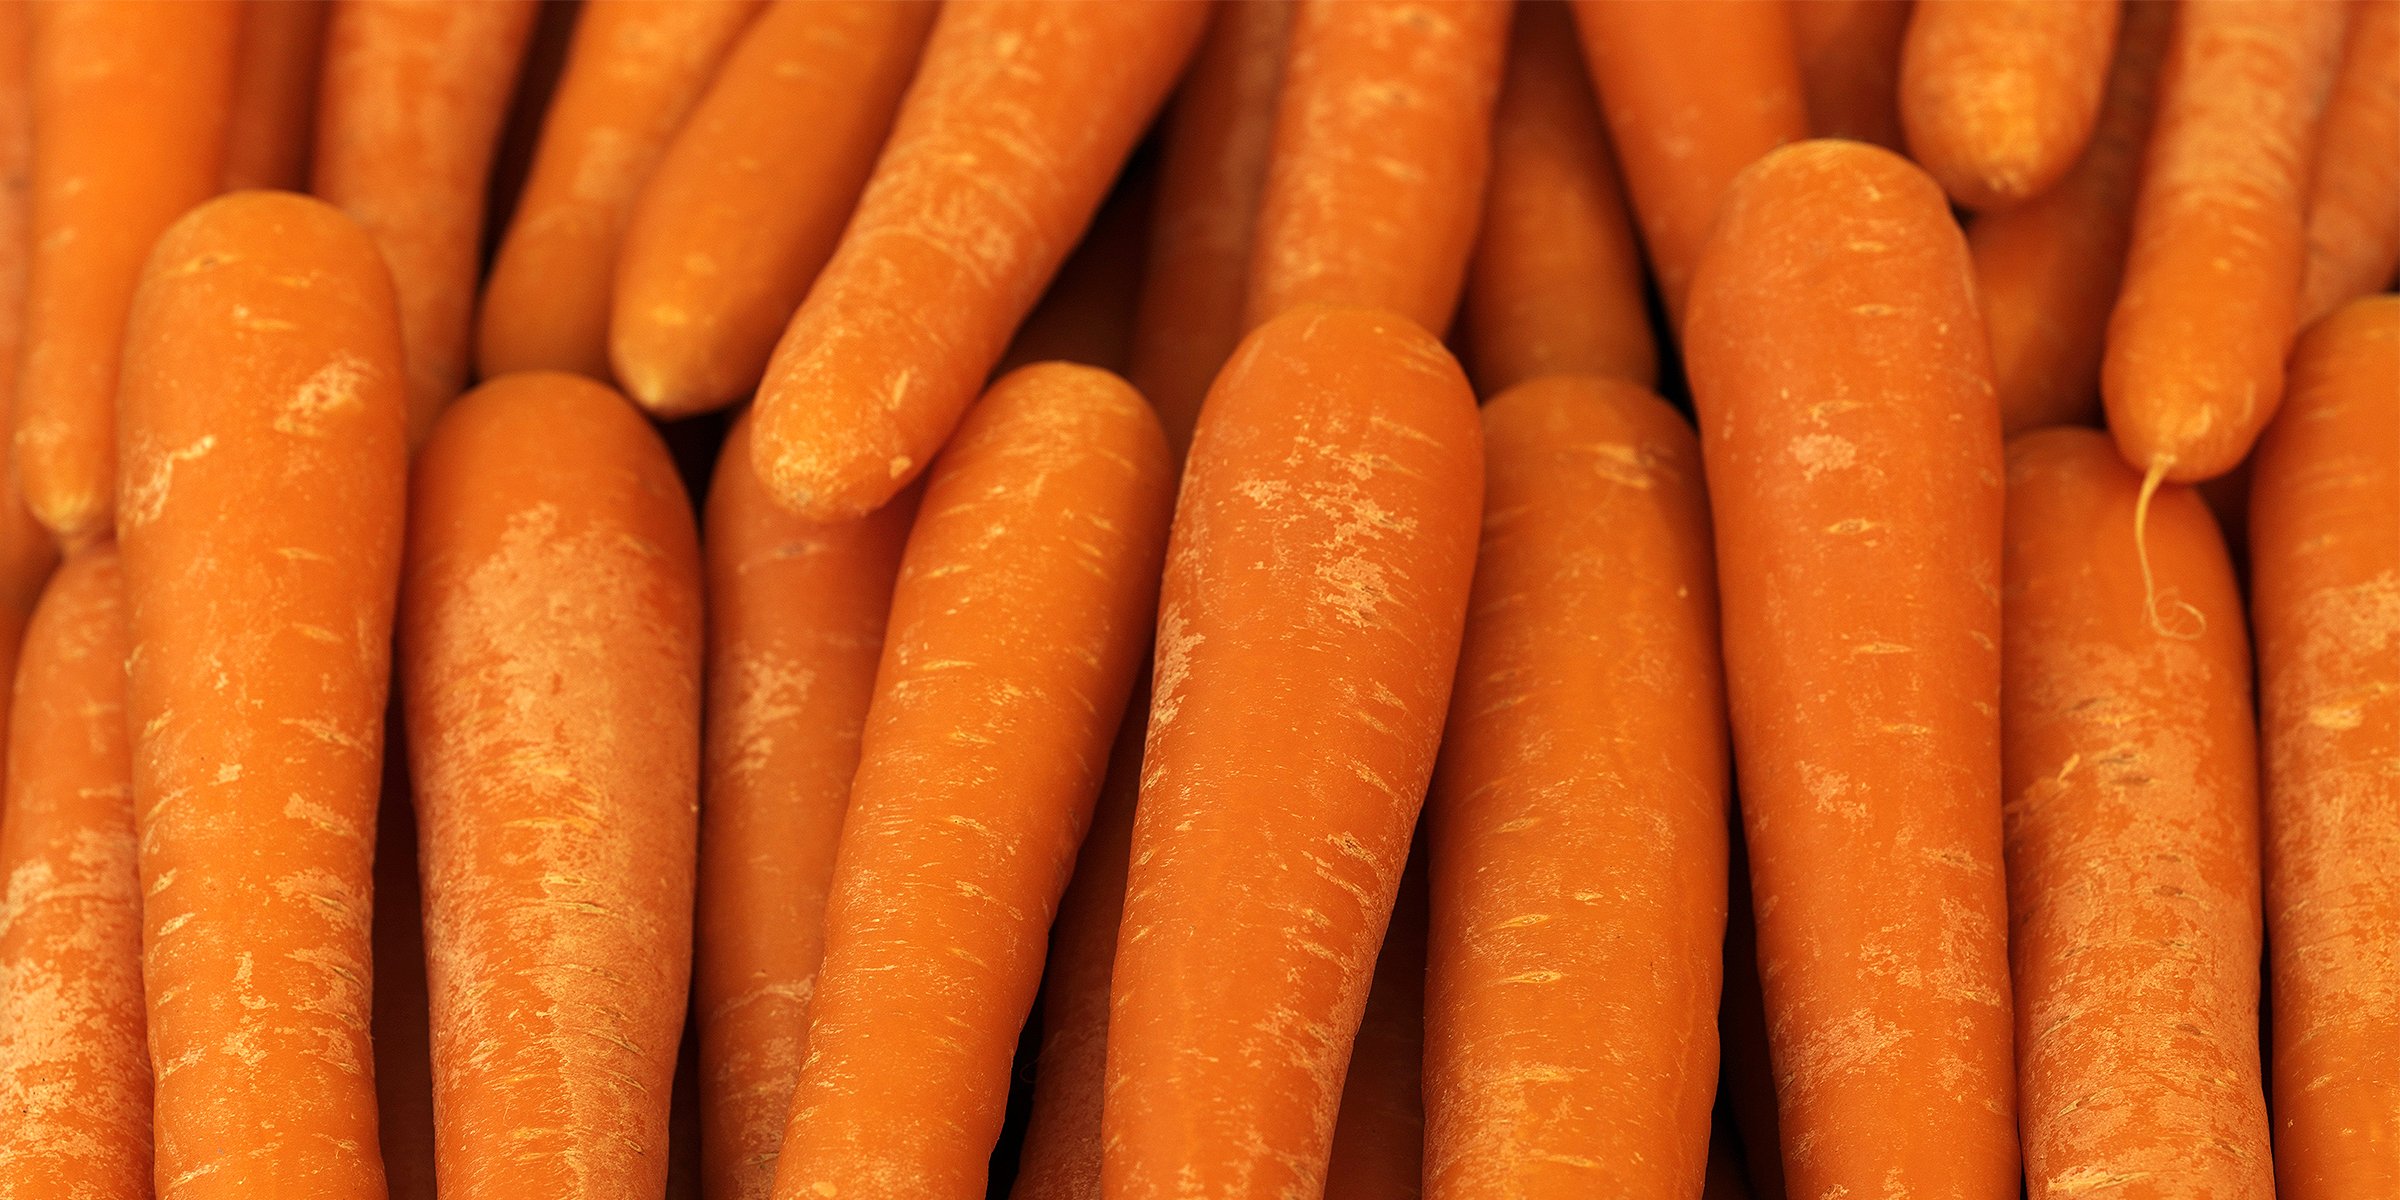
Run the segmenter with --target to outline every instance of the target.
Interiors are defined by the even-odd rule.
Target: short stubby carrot
[[[2087,144],[2101,108],[2120,11],[2120,0],[1914,0],[1902,50],[1898,100],[1910,152],[1959,204],[1978,210],[2006,209],[2042,194],[2067,173]]]
[[[776,1155],[799,1070],[823,943],[823,915],[904,540],[916,507],[912,491],[864,519],[822,525],[793,517],[776,505],[748,466],[749,420],[738,419],[720,449],[707,501],[703,539],[708,624],[694,1000],[699,1028],[702,1193],[709,1200],[764,1200],[772,1188]]]
[[[2400,384],[2400,298],[2384,295],[2352,302],[2312,327],[2297,344],[2286,405],[2260,441],[2250,497],[2251,613],[2259,660],[2265,794],[2265,882],[2273,1031],[2273,1111],[2277,1192],[2285,1200],[2335,1200],[2400,1191],[2400,761],[2400,542],[2393,537],[2393,514],[2400,511]]]
[[[1247,336],[1210,391],[1183,479],[1158,616],[1156,679],[1111,997],[1102,1181],[1110,1198],[1314,1195],[1322,1184],[1346,1067],[1440,734],[1465,616],[1483,488],[1480,435],[1469,384],[1439,342],[1395,313],[1310,305],[1268,322]]]
[[[1389,309],[1432,331],[1446,331],[1460,294],[1478,228],[1512,5],[1470,0],[1301,0],[1294,16],[1280,90],[1267,176],[1261,193],[1245,302],[1245,325],[1253,328],[1299,303],[1322,302]]]
[[[1867,141],[1899,153],[1906,147],[1898,107],[1901,50],[1912,6],[1911,0],[1804,0],[1789,4],[1812,136]]]
[[[2168,487],[2147,499],[2145,559],[2127,552],[2144,484],[2099,430],[2062,428],[2036,431],[2009,443],[2004,586],[2004,812],[2025,1175],[2032,1196],[2181,1195],[2268,1200],[2275,1195],[2259,1055],[2260,865],[2256,746],[2244,612],[2224,543],[2204,504],[2188,487]],[[2152,620],[2154,594],[2174,609],[2164,621]]]
[[[118,527],[132,642],[127,696],[144,902],[143,968],[155,1086],[156,1175],[159,1200],[253,1200],[304,1183],[312,1196],[382,1197],[370,1037],[372,871],[406,486],[403,371],[393,284],[370,237],[336,208],[292,193],[248,191],[197,207],[158,238],[133,305],[119,405]]]
[[[2349,300],[2389,288],[2400,265],[2400,0],[2358,0],[2352,3],[2341,63],[2322,120],[2306,216],[2307,259],[2303,274],[2298,322],[2304,328]]]
[[[1426,1126],[1423,1068],[1429,897],[1422,836],[1413,842],[1377,958],[1345,1076],[1325,1171],[1324,1200],[1415,1200],[1422,1195]]]
[[[243,0],[223,173],[224,191],[260,188],[302,190],[307,185],[325,37],[334,0]]]
[[[703,589],[696,530],[683,488],[661,438],[626,400],[582,375],[526,371],[483,384],[449,409],[419,454],[412,484],[398,654],[418,826],[431,1018],[437,1181],[441,1196],[477,1200],[664,1196],[669,1096],[689,981],[700,746]]]
[[[1517,7],[1506,77],[1493,122],[1491,171],[1482,226],[1470,266],[1462,315],[1469,368],[1481,396],[1492,397],[1523,381],[1554,374],[1592,374],[1622,378],[1647,387],[1656,378],[1656,350],[1647,312],[1641,255],[1595,100],[1578,53],[1567,7],[1558,0],[1528,0]]]
[[[2169,480],[2192,483],[2222,474],[2244,458],[2284,390],[2284,361],[2293,340],[2305,250],[2304,213],[2318,115],[2334,76],[2345,6],[2280,0],[2194,0],[2177,6],[2137,194],[2130,251],[2107,333],[2101,384],[2110,430],[2129,465]]]
[[[1695,281],[1684,346],[1700,422],[1715,534],[1729,700],[1789,1194],[1794,1196],[1909,1194],[1999,1200],[2019,1192],[2001,842],[1999,592],[2003,460],[1986,346],[1963,240],[1937,183],[1901,158],[1862,143],[1825,140],[1784,148],[1759,161],[1733,184]]]
[[[103,544],[79,553],[52,581],[27,632],[7,738],[10,744],[5,816],[0,823],[0,1119],[0,1200],[71,1200],[85,1196],[145,1196],[151,1194],[151,1070],[146,1048],[141,966],[141,899],[125,713],[126,622],[120,566],[113,547]]]
[[[870,512],[922,472],[978,394],[1014,331],[1075,243],[1199,39],[1210,9],[1191,0],[1116,5],[1057,5],[1044,0],[950,0],[943,4],[888,143],[833,255],[782,337],[758,392],[754,466],[785,505],[820,521]]]
[[[67,543],[103,537],[109,532],[116,466],[115,409],[129,306],[146,256],[164,228],[217,191],[223,166],[241,6],[232,0],[62,0],[28,6],[32,23],[31,246],[12,416],[14,471],[25,502],[42,524]]]
[[[1729,760],[1707,498],[1694,432],[1659,398],[1625,380],[1568,376],[1524,383],[1486,405],[1487,515],[1445,746],[1428,804],[1433,900],[1426,1015],[1427,1195],[1448,1198],[1697,1194],[1705,1173],[1718,1063],[1716,1024],[1727,902]]]

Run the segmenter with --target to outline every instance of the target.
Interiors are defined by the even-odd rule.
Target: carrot
[[[1561,376],[1514,387],[1484,408],[1488,488],[1482,547],[1442,761],[1428,802],[1434,891],[1427,1022],[1428,1194],[1434,1197],[1696,1196],[1704,1180],[1717,1075],[1716,1012],[1723,962],[1728,844],[1727,746],[1707,503],[1697,441],[1680,416],[1647,390],[1623,380]]]
[[[2122,21],[2100,117],[2081,158],[2059,183],[2027,203],[1975,218],[1967,234],[1993,357],[2004,436],[2051,424],[2098,422],[2103,339],[2124,266],[2142,154],[2152,123],[2158,77],[2174,9],[2168,4],[2140,2],[2130,5]]]
[[[2394,769],[2400,734],[2400,639],[2392,614],[2400,604],[2400,544],[2392,537],[2392,514],[2400,511],[2400,469],[2391,453],[2400,436],[2400,299],[2387,295],[2351,302],[2310,329],[2297,344],[2287,405],[2260,441],[2251,500],[2252,618],[2259,659],[2265,793],[2265,892],[2273,1004],[2273,1111],[2278,1194],[2288,1200],[2319,1200],[2391,1194],[2400,1186],[2400,928],[2400,775]]]
[[[118,408],[121,463],[116,511],[133,645],[127,696],[144,902],[143,969],[155,1092],[159,1200],[238,1200],[283,1193],[299,1179],[318,1197],[383,1195],[369,1036],[371,869],[405,493],[404,387],[393,288],[371,238],[332,206],[284,192],[241,192],[201,205],[158,238],[132,307]]]
[[[1256,223],[1243,320],[1253,328],[1300,303],[1323,302],[1389,309],[1432,331],[1446,330],[1461,293],[1479,222],[1490,153],[1491,121],[1506,57],[1512,5],[1470,0],[1302,0],[1294,15],[1268,167]]]
[[[372,932],[374,994],[371,1023],[380,1146],[389,1200],[436,1200],[435,1138],[430,1049],[430,1014],[414,803],[408,779],[405,753],[387,754],[377,818]],[[406,747],[396,695],[387,711],[385,746]]]
[[[1426,1126],[1423,1061],[1428,942],[1428,887],[1422,838],[1414,839],[1376,962],[1345,1076],[1325,1172],[1325,1200],[1412,1200],[1422,1194]]]
[[[2118,0],[1915,0],[1901,51],[1898,102],[1910,152],[1959,204],[1978,210],[2004,210],[2047,192],[2072,167],[2090,140],[2105,92],[2120,10]]]
[[[1463,315],[1471,372],[1480,394],[1490,397],[1532,378],[1555,374],[1592,374],[1622,378],[1647,387],[1656,380],[1656,354],[1646,308],[1642,261],[1593,94],[1577,53],[1567,7],[1553,0],[1520,4],[1492,136],[1492,162],[1483,223],[1467,276]]]
[[[1870,142],[1896,152],[1904,149],[1904,134],[1898,106],[1901,49],[1911,10],[1910,0],[1807,0],[1789,5],[1812,136],[1845,138]]]
[[[215,192],[222,169],[239,7],[230,0],[62,0],[31,6],[33,156],[29,260],[12,420],[16,478],[27,506],[62,542],[80,542],[107,534],[116,465],[114,423],[126,317],[144,258],[167,225]]]
[[[1470,388],[1438,341],[1393,313],[1313,305],[1272,320],[1247,336],[1210,391],[1185,472],[1160,602],[1157,672],[1111,997],[1102,1179],[1112,1197],[1314,1195],[1323,1183],[1345,1068],[1435,752],[1463,626],[1482,491],[1482,453]]]
[[[235,68],[222,180],[225,191],[261,188],[300,190],[306,186],[326,28],[332,7],[330,0],[244,0],[234,64]]]
[[[1691,4],[1673,0],[1575,0],[1575,13],[1585,56],[1671,324],[1681,327],[1687,288],[1724,189],[1745,166],[1776,146],[1808,137],[1809,126],[1791,19],[1784,1]]]
[[[725,439],[708,497],[703,543],[709,611],[703,798],[699,839],[695,999],[700,1041],[704,1193],[713,1200],[761,1200],[768,1195],[801,1055],[823,944],[823,914],[902,547],[916,505],[913,491],[863,520],[821,525],[793,518],[776,506],[748,466],[749,419],[744,416]]]
[[[1937,184],[1898,157],[1859,142],[1814,141],[1773,152],[1731,187],[1694,284],[1684,343],[1704,445],[1723,610],[1725,662],[1788,1191],[1793,1195],[2016,1196],[2018,1181],[2000,825],[1998,600],[2002,462],[1988,356],[1963,241]]]
[[[31,156],[30,15],[27,4],[0,5],[0,420],[11,410],[20,357],[28,254],[29,170]],[[0,471],[0,681],[15,679],[17,651],[25,626],[58,558],[55,542],[22,502],[12,471]],[[7,728],[9,687],[0,685],[0,729]],[[0,736],[0,763],[5,761],[5,738]]]
[[[2200,498],[2181,486],[2149,496],[2100,430],[2039,430],[2009,443],[2004,588],[2004,767],[2006,851],[2026,1181],[2032,1196],[2138,1193],[2272,1198],[2274,1191],[2259,1055],[2260,880],[2256,756],[2244,615],[2222,539]],[[2147,563],[2125,552],[2140,500],[2147,499]],[[2165,633],[2154,627],[2148,598],[2153,584],[2177,609]]]
[[[1062,264],[1051,285],[1020,326],[995,370],[1001,375],[1039,361],[1066,361],[1122,373],[1129,359],[1134,309],[1142,286],[1143,246],[1150,220],[1155,176],[1146,160],[1132,162],[1095,217],[1081,242]]]
[[[2124,276],[2108,328],[2101,384],[2110,429],[2128,464],[2163,479],[2190,483],[2224,473],[2243,457],[2281,398],[2284,360],[2292,342],[2304,256],[2303,209],[2317,114],[2330,85],[2342,30],[2342,6],[2274,0],[2194,0],[2178,7],[2158,90],[2155,126],[2146,151]]]
[[[1197,41],[1209,9],[1187,0],[1123,5],[1055,5],[1042,0],[951,0],[943,5],[886,148],[833,255],[782,337],[759,391],[754,466],[785,506],[818,520],[860,515],[879,506],[923,470],[967,409],[1016,328],[1072,246]]]
[[[0,877],[7,885],[0,911],[0,1199],[65,1200],[85,1196],[147,1196],[151,1189],[151,1077],[144,1036],[141,960],[141,911],[125,709],[126,625],[118,558],[105,543],[75,557],[48,588],[28,631],[9,732],[6,816],[0,823]]]
[[[408,376],[410,446],[421,444],[439,413],[467,384],[473,303],[487,178],[500,128],[537,10],[531,0],[340,0],[328,27],[312,170],[313,192],[349,212],[374,238],[390,267],[398,293]]]
[[[2304,328],[2349,300],[2389,288],[2400,265],[2400,0],[2359,0],[2351,5],[2342,59],[2325,109],[2306,213],[2307,258],[2303,273],[2298,323]]]
[[[669,1090],[688,991],[700,744],[701,588],[698,542],[684,492],[657,433],[617,394],[578,375],[528,371],[484,384],[451,408],[422,449],[414,475],[401,603],[399,657],[421,856],[430,998],[438,1189],[445,1198],[659,1196],[665,1183]]]
[[[1129,379],[1156,409],[1178,462],[1186,456],[1199,408],[1213,378],[1244,333],[1242,315],[1259,203],[1266,175],[1295,0],[1251,0],[1214,6],[1207,30],[1164,120],[1158,190],[1130,350]]]

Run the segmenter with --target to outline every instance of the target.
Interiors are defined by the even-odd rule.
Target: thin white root
[[[2206,615],[2189,603],[2176,598],[2172,588],[2162,595],[2157,589],[2146,543],[2147,512],[2152,498],[2174,461],[2172,455],[2161,455],[2155,458],[2144,480],[2137,499],[2134,521],[2134,535],[2145,595],[2145,613],[2148,624],[2159,635],[2180,640],[2197,640],[2205,633],[2207,625]],[[2190,616],[2189,631],[2170,627],[2161,614],[2162,602],[2169,610]]]

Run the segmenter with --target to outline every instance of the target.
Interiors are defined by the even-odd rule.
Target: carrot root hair
[[[2162,454],[2155,457],[2141,487],[2135,507],[2134,536],[2143,583],[2146,620],[2158,635],[2181,640],[2198,640],[2207,629],[2207,617],[2195,606],[2176,597],[2176,589],[2171,587],[2163,594],[2157,589],[2146,541],[2146,525],[2148,510],[2154,494],[2175,462],[2174,456]],[[2173,628],[2162,614],[2162,606],[2178,619]],[[2189,616],[2188,623],[2179,618]]]

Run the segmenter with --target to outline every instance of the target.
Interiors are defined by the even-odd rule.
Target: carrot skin
[[[32,157],[30,6],[21,3],[0,6],[0,428],[12,410],[21,352],[29,251],[30,163]],[[12,469],[0,473],[0,680],[15,680],[18,649],[25,626],[59,558],[57,544],[24,504]],[[0,729],[7,727],[9,687],[0,685]],[[0,763],[5,763],[5,746],[0,744]]]
[[[1423,1063],[1428,942],[1428,884],[1420,837],[1413,844],[1376,962],[1344,1081],[1326,1166],[1324,1200],[1416,1200],[1422,1193],[1426,1124]]]
[[[307,185],[326,30],[332,7],[332,0],[244,0],[235,58],[222,186],[225,191],[257,189],[303,190]]]
[[[2309,197],[2306,224],[2307,256],[2298,311],[2302,329],[2353,298],[2388,289],[2400,264],[2400,0],[2356,0],[2352,3],[2341,62],[2323,116]]]
[[[1898,107],[1901,50],[1911,11],[1911,0],[1807,0],[1789,5],[1812,136],[1863,140],[1897,152],[1905,151],[1905,138]]]
[[[1910,152],[1958,203],[1975,210],[2002,210],[2048,191],[2074,164],[2090,138],[2103,100],[2120,13],[2119,0],[1914,0],[1902,49],[1898,100]]]

